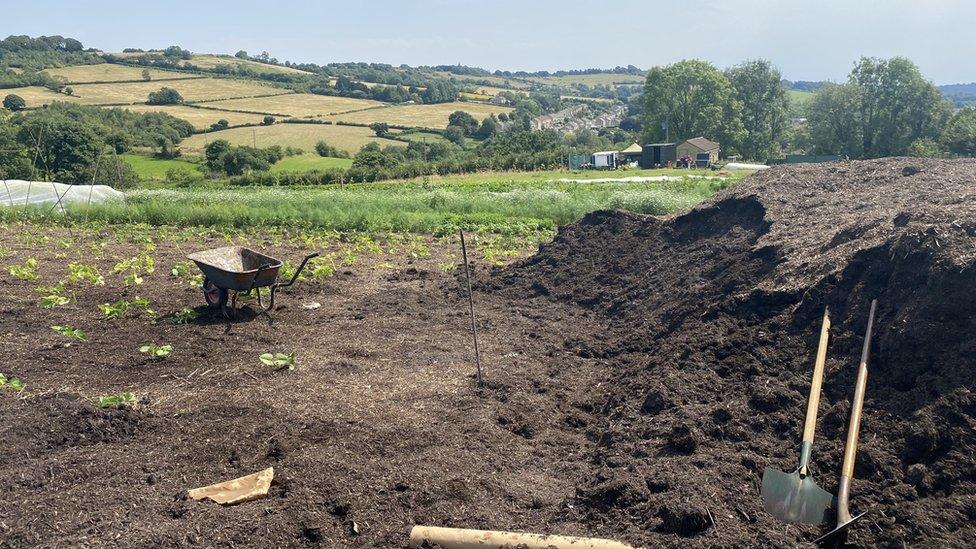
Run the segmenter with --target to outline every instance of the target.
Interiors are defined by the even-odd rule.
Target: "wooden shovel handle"
[[[818,409],[821,391],[826,354],[828,345],[829,331],[830,327],[829,310],[825,308],[824,313],[819,343],[818,347],[808,403],[802,438],[803,442],[812,443],[814,439]]]
[[[877,300],[872,299],[869,316],[856,383],[849,424],[842,468],[842,475],[853,479],[853,474],[865,393],[866,389],[872,333]]]

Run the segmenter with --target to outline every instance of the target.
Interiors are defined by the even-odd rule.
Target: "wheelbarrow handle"
[[[304,258],[299,266],[296,270],[292,278],[288,283],[280,284],[275,284],[275,288],[288,287],[294,284],[307,264],[310,260],[319,256],[319,253],[312,253]]]

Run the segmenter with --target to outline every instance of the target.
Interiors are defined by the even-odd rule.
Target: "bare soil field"
[[[561,229],[553,242],[508,266],[493,268],[476,259],[475,294],[487,384],[476,389],[465,305],[456,241],[397,237],[362,240],[292,234],[235,236],[123,227],[85,233],[10,224],[0,238],[0,332],[5,338],[3,373],[24,380],[24,391],[0,390],[0,440],[0,536],[12,547],[98,546],[403,547],[413,524],[611,537],[641,547],[781,547],[806,545],[828,527],[785,525],[764,512],[758,486],[764,466],[794,467],[821,314],[829,305],[834,323],[812,467],[819,485],[834,492],[869,300],[880,301],[851,505],[869,514],[849,532],[854,547],[968,546],[976,533],[976,369],[971,358],[976,337],[976,162],[899,159],[775,168],[757,173],[688,211],[662,217],[599,211]],[[334,255],[336,274],[304,282],[280,295],[279,308],[267,317],[246,308],[235,323],[209,313],[187,279],[167,274],[187,253],[230,242],[245,243],[292,261],[313,248]],[[229,508],[186,499],[184,490],[268,468],[276,467],[270,497]],[[39,309],[37,286],[58,284],[72,260],[93,264],[105,277],[105,286],[65,282],[70,304]],[[140,286],[126,286],[111,266],[146,249],[151,235],[156,269]],[[147,298],[159,316],[153,321],[140,309],[119,320],[101,320],[97,305],[136,296]],[[297,352],[297,369],[276,371],[257,361],[266,352]],[[137,406],[97,408],[96,397],[127,391],[139,396]],[[153,361],[137,350],[146,343],[173,344],[171,356]],[[67,324],[88,331],[89,341],[72,343],[49,326]],[[35,257],[38,280],[26,281],[5,274]],[[189,305],[202,314],[188,324],[173,324],[172,314]]]

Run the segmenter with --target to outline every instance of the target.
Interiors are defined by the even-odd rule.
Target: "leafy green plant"
[[[137,296],[131,301],[131,305],[142,309],[145,314],[149,317],[153,319],[156,317],[156,312],[150,307],[150,303],[148,299]]]
[[[120,261],[112,268],[112,274],[124,274],[123,280],[125,285],[139,285],[143,283],[144,279],[144,275],[152,274],[155,270],[155,263],[152,257],[147,251],[135,257]],[[149,245],[147,245],[147,250],[149,249]]]
[[[0,246],[0,259],[2,259],[13,255],[15,252],[12,250],[3,246]]]
[[[449,273],[456,271],[457,267],[457,263],[453,262],[444,262],[438,264],[438,267],[442,272]]]
[[[89,336],[81,329],[66,326],[55,325],[50,328],[63,336],[75,338],[80,341],[87,341]]]
[[[195,320],[199,317],[199,312],[189,307],[184,307],[173,315],[172,319],[175,324],[188,324]]]
[[[64,280],[68,282],[77,282],[86,281],[94,285],[99,286],[105,284],[104,278],[94,266],[74,262],[68,263],[68,274]]]
[[[134,394],[130,392],[125,392],[115,395],[99,396],[97,400],[98,406],[102,408],[105,408],[116,405],[129,404],[134,403],[136,399]]]
[[[309,263],[311,277],[316,280],[323,280],[332,277],[335,273],[335,266],[331,258],[316,258]]]
[[[37,305],[42,308],[52,308],[70,303],[70,298],[57,294],[49,294],[51,295],[42,296]]]
[[[186,262],[178,262],[171,268],[171,275],[184,280],[188,282],[191,287],[201,287],[203,282],[203,277],[202,273],[192,271],[190,264]]]
[[[105,320],[116,319],[123,318],[127,313],[130,305],[129,301],[124,300],[119,300],[113,303],[102,304],[98,306],[103,315]]]
[[[267,353],[260,355],[259,360],[265,365],[275,367],[279,369],[283,369],[294,370],[296,367],[295,353],[288,354],[280,353]]]
[[[14,265],[9,267],[8,271],[10,275],[18,279],[28,281],[35,281],[39,279],[36,269],[37,267],[37,260],[32,257],[27,259],[23,265]]]
[[[165,345],[147,344],[140,347],[139,351],[142,353],[147,354],[154,359],[159,359],[168,357],[171,353],[173,349],[171,345]]]
[[[19,378],[15,377],[8,377],[0,372],[0,388],[8,388],[18,392],[23,391],[24,387],[25,387],[23,383]]]

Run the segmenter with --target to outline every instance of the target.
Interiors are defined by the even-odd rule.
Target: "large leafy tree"
[[[26,118],[21,122],[17,139],[37,156],[36,168],[43,179],[71,183],[90,183],[88,179],[96,159],[104,147],[103,136],[98,133],[98,128],[91,123],[70,118],[56,111],[51,111],[49,115]]]
[[[951,105],[931,82],[924,79],[916,65],[906,58],[896,57],[889,59],[863,58],[855,65],[846,84],[839,86],[825,86],[810,105],[809,118],[812,138],[817,151],[848,155],[852,157],[881,157],[907,154],[912,143],[920,140],[938,138],[951,113]],[[849,132],[849,136],[841,136],[840,129]],[[838,120],[842,116],[847,116],[847,121]]]
[[[742,63],[727,70],[726,75],[732,86],[735,98],[742,106],[742,120],[746,133],[739,147],[739,152],[747,158],[758,160],[764,160],[779,152],[779,144],[788,129],[789,101],[785,88],[782,83],[782,74],[767,60],[754,60]]]
[[[968,107],[959,111],[952,117],[945,130],[942,137],[942,143],[949,151],[955,154],[969,156],[976,156],[976,107]]]
[[[737,150],[746,132],[741,120],[741,106],[727,77],[710,63],[698,60],[685,60],[665,67],[655,67],[649,71],[644,85],[642,122],[644,142],[664,141],[666,137],[673,141],[702,136],[718,141],[726,152]]]
[[[848,83],[844,84],[825,83],[809,103],[807,107],[808,113],[809,139],[815,153],[842,155],[861,158],[863,149],[862,128],[860,117],[860,90],[856,85]]]

